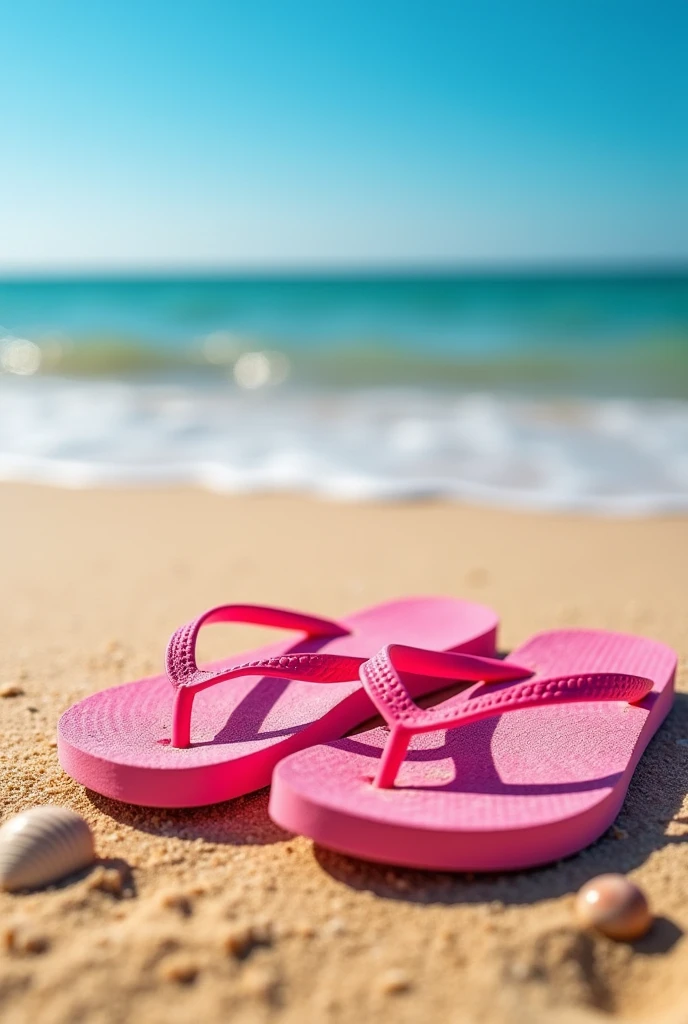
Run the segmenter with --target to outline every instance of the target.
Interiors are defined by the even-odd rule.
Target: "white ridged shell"
[[[38,888],[49,884],[92,863],[95,859],[94,840],[89,826],[83,818],[73,811],[62,807],[48,805],[33,808],[23,812],[10,819],[0,827],[0,888],[11,891]]]

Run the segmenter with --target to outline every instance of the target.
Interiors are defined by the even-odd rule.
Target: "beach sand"
[[[2,817],[46,801],[71,806],[89,819],[102,863],[49,892],[0,896],[0,1018],[5,1022],[303,1022],[586,1022],[612,1020],[688,1023],[688,801],[688,697],[679,692],[674,710],[643,758],[615,827],[584,853],[548,868],[495,877],[434,874],[368,865],[326,851],[276,828],[267,816],[267,791],[209,809],[176,812],[136,809],[91,794],[62,774],[55,751],[55,725],[60,712],[88,692],[160,670],[166,640],[175,627],[212,604],[239,600],[283,604],[331,615],[406,593],[443,593],[491,603],[502,613],[501,647],[507,650],[540,628],[581,625],[639,632],[676,646],[681,658],[678,690],[688,691],[688,521],[675,519],[632,521],[523,514],[434,503],[391,506],[333,504],[293,497],[225,497],[187,490],[74,492],[10,485],[0,486],[0,692]],[[572,920],[573,893],[593,874],[626,871],[645,888],[658,919],[649,935],[633,946],[578,932]],[[262,642],[254,629],[211,630],[203,651],[214,657]]]

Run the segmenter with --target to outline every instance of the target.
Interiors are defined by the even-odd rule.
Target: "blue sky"
[[[682,0],[456,0],[452,3],[406,0],[282,2],[187,0],[25,0],[0,6],[0,268],[160,268],[614,260],[688,260],[688,5]]]

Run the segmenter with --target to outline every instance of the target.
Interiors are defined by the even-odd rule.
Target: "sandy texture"
[[[1,644],[0,651],[0,788],[3,818],[27,806],[52,801],[78,809],[94,827],[101,864],[55,890],[27,895],[0,894],[0,1016],[4,1022],[312,1021],[497,1022],[688,1021],[688,844],[688,698],[679,693],[674,711],[642,760],[616,827],[585,853],[550,868],[508,876],[475,878],[373,867],[328,852],[278,830],[268,819],[266,792],[207,810],[157,813],[120,805],[85,791],[60,772],[54,742],[56,718],[72,701],[96,689],[158,670],[167,637],[176,626],[212,603],[245,600],[280,603],[331,614],[411,591],[455,594],[495,604],[503,616],[502,647],[511,647],[536,629],[575,624],[638,631],[676,646],[682,659],[679,689],[688,688],[688,523],[681,521],[630,522],[533,516],[432,504],[398,507],[348,506],[285,498],[229,498],[191,492],[70,492],[6,485],[0,489]],[[572,893],[593,874],[625,870],[644,887],[659,918],[649,936],[632,947],[579,933],[572,923]],[[211,631],[211,656],[259,643],[255,630]]]

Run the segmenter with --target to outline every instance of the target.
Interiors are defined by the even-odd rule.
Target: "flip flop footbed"
[[[527,682],[582,673],[614,672],[649,677],[653,682],[652,692],[637,705],[608,701],[517,710],[457,728],[414,735],[392,789],[371,786],[390,732],[385,726],[293,755],[278,765],[274,775],[269,812],[277,823],[339,851],[369,859],[423,868],[478,871],[514,869],[546,863],[577,851],[597,838],[612,823],[623,801],[636,763],[671,706],[676,656],[668,647],[647,639],[599,631],[567,630],[539,634],[512,653],[510,659],[535,671]],[[447,701],[448,706],[462,701],[461,693]]]
[[[193,706],[190,747],[180,748],[170,745],[174,690],[165,674],[99,692],[71,707],[59,720],[58,751],[62,766],[75,780],[104,795],[132,803],[162,807],[200,806],[225,800],[268,785],[276,761],[294,751],[342,735],[374,713],[360,681],[324,685],[278,678],[247,676],[220,682],[196,694]],[[302,653],[334,654],[367,658],[392,638],[439,650],[457,649],[490,657],[495,651],[497,619],[491,608],[450,598],[416,598],[389,602],[358,612],[340,621],[351,632],[334,638],[293,638],[240,655],[235,661],[252,661]],[[435,680],[419,678],[413,683],[417,694],[437,686]]]

